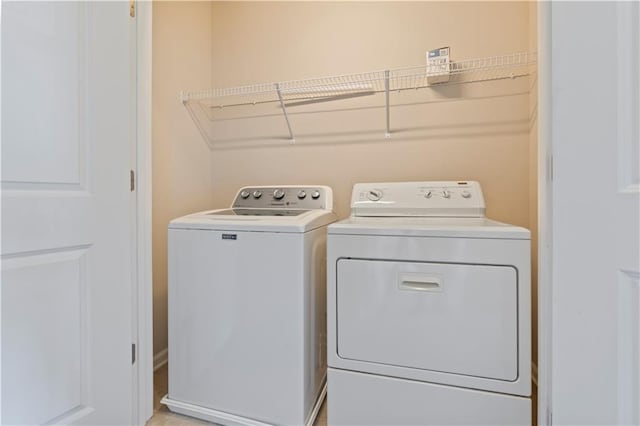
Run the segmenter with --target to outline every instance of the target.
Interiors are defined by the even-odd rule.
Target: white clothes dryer
[[[486,219],[483,195],[479,183],[470,182],[420,182],[355,184],[352,195],[350,218],[330,225],[328,232],[328,423],[332,425],[427,425],[431,424],[470,425],[511,425],[531,423],[530,232],[526,229]]]
[[[230,209],[200,212],[173,220],[169,226],[168,280],[169,336],[169,394],[161,401],[173,411],[225,425],[312,425],[326,392],[326,226],[334,220],[332,190],[325,186],[294,186],[241,188]]]

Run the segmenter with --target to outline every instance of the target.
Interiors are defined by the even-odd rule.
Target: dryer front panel
[[[518,379],[518,278],[516,269],[510,266],[472,264],[398,261],[342,258],[337,261],[337,354],[340,358],[378,364],[510,382]]]

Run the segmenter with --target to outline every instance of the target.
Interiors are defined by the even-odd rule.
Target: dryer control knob
[[[427,199],[432,197],[432,192],[433,191],[429,190],[424,193],[424,197],[427,198]]]
[[[311,195],[313,199],[318,199],[320,196],[321,195],[319,191],[317,190],[315,190]]]
[[[378,201],[382,198],[383,194],[382,190],[378,189],[372,189],[367,192],[367,198],[371,201]]]
[[[300,199],[304,199],[306,196],[307,195],[305,191],[304,190],[300,190],[297,195],[298,198]]]
[[[253,197],[256,199],[258,199],[262,196],[262,192],[259,190],[255,190],[253,193]]]
[[[246,199],[250,196],[250,192],[246,190],[243,190],[240,194],[241,198]]]
[[[471,197],[471,193],[469,191],[465,190],[464,189],[461,193],[462,197],[465,198],[469,198]]]
[[[442,197],[445,198],[450,198],[450,192],[447,190],[443,190],[442,193]]]
[[[273,198],[277,200],[281,200],[285,195],[285,191],[282,189],[275,189],[273,192]]]

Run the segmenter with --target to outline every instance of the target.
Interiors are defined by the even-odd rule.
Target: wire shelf
[[[280,103],[293,142],[294,138],[289,121],[286,108],[289,102],[341,99],[346,97],[380,93],[386,93],[387,125],[386,137],[390,137],[389,118],[389,92],[399,92],[407,90],[508,79],[512,79],[528,76],[534,72],[537,58],[536,52],[523,52],[505,55],[449,62],[448,81],[429,85],[428,77],[435,72],[442,73],[441,69],[434,71],[425,65],[386,70],[307,79],[195,91],[181,91],[181,100],[187,107],[198,127],[203,132],[202,113],[211,121],[215,121],[213,114],[205,114],[209,110],[272,103]],[[202,134],[211,143],[209,135]]]

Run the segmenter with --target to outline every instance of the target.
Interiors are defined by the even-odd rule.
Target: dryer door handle
[[[443,281],[442,277],[433,275],[425,275],[417,274],[401,273],[399,276],[398,288],[401,290],[433,292],[441,292],[443,289]]]

